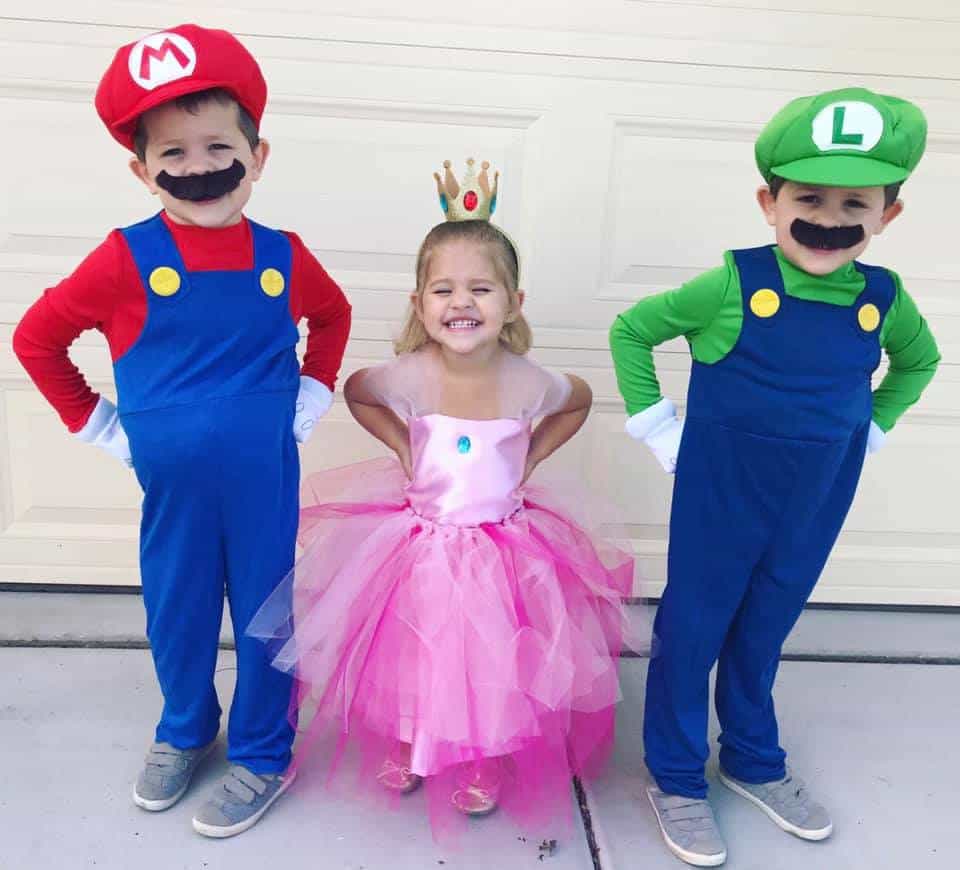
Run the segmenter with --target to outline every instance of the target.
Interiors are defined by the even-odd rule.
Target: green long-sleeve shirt
[[[610,330],[610,342],[618,383],[629,416],[641,412],[663,398],[653,362],[653,347],[681,335],[686,337],[694,360],[707,364],[719,362],[734,348],[741,330],[743,313],[739,276],[731,252],[724,253],[724,265],[701,274],[679,288],[643,299],[618,317]],[[886,432],[908,408],[915,403],[935,373],[940,357],[933,335],[896,273],[890,271],[897,293],[880,327],[879,341],[889,359],[889,370],[873,394],[873,420]],[[827,276],[814,276],[795,267],[774,247],[787,294],[797,298],[850,307],[864,288],[864,276],[850,263]]]

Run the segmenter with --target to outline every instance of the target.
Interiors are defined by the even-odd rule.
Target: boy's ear
[[[148,189],[153,195],[157,195],[159,189],[154,180],[147,171],[146,164],[137,157],[132,157],[129,162],[129,167],[133,173]]]
[[[904,204],[902,200],[898,199],[893,203],[884,209],[879,225],[873,234],[880,234],[885,229],[887,225],[902,213],[904,208]]]
[[[268,141],[261,138],[257,145],[252,152],[254,158],[251,169],[251,177],[253,181],[257,181],[261,176],[265,165],[270,153],[270,146]]]
[[[775,226],[776,222],[776,199],[767,184],[759,187],[756,193],[756,198],[769,226]]]

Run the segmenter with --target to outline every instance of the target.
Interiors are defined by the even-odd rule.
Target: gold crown
[[[483,160],[479,176],[474,170],[474,158],[467,158],[467,172],[459,184],[451,171],[449,159],[443,162],[444,174],[443,180],[438,173],[434,173],[442,208],[448,221],[479,220],[488,220],[496,209],[499,172],[495,172],[492,188],[488,176],[489,162]]]

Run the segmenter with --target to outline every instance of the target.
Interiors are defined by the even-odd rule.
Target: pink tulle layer
[[[500,522],[467,527],[433,522],[412,512],[403,496],[404,475],[395,461],[376,460],[315,475],[307,481],[301,528],[302,558],[258,614],[247,631],[270,643],[276,667],[296,673],[301,736],[294,763],[302,765],[311,745],[320,737],[329,773],[348,768],[375,790],[378,765],[399,744],[410,744],[410,771],[426,778],[435,833],[453,813],[448,796],[465,765],[497,757],[503,780],[500,805],[527,830],[538,831],[570,817],[570,776],[595,774],[612,748],[614,705],[619,698],[617,659],[623,639],[624,620],[621,599],[631,593],[633,559],[621,550],[592,539],[543,493],[528,487],[522,509]],[[359,764],[341,765],[345,753],[360,755]]]

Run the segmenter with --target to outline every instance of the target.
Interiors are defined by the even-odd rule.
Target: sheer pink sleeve
[[[505,361],[502,378],[503,408],[503,416],[532,419],[554,413],[564,406],[568,400],[572,389],[572,385],[566,375],[545,369],[526,357],[508,355]]]
[[[365,376],[364,385],[380,403],[390,408],[402,418],[407,419],[435,411],[436,378],[427,370],[429,366],[425,354],[414,352],[401,355],[390,361],[368,369]]]
[[[555,413],[565,406],[569,399],[572,391],[572,385],[570,380],[565,374],[544,369],[543,372],[546,377],[541,401],[532,416],[544,416]]]

